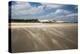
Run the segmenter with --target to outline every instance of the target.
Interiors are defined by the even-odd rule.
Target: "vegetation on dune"
[[[28,20],[22,19],[11,19],[11,22],[34,22],[32,23],[36,22],[40,22],[39,21],[38,19],[26,19]]]

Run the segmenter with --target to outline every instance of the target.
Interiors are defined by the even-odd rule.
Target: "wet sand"
[[[71,49],[77,49],[78,45],[77,47],[78,44],[77,41],[78,37],[77,30],[78,30],[77,25],[76,23],[56,23],[58,24],[53,23],[49,24],[51,23],[12,23],[11,26],[11,39],[12,45],[11,43],[12,48],[12,52],[25,52],[36,51],[40,51],[44,50],[42,51],[47,50],[56,50]]]

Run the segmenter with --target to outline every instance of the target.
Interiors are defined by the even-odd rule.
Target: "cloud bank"
[[[75,5],[65,5],[57,4],[43,3],[27,2],[12,2],[11,7],[11,18],[14,19],[39,19],[44,20],[42,19],[55,20],[61,20],[66,21],[77,22],[77,15],[78,17],[77,10],[77,6]]]

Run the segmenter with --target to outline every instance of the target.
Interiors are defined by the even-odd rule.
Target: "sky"
[[[32,2],[28,2],[16,1],[12,1],[10,5],[9,6],[11,9],[11,18],[14,19],[33,19],[46,20],[57,20],[66,21],[73,22],[77,22],[78,18],[78,13],[77,9],[78,9],[77,5],[70,5],[58,4],[50,3],[46,3]]]

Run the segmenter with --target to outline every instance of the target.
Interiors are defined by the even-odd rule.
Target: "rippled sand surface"
[[[35,51],[50,50],[56,50],[71,49],[75,49],[79,46],[76,45],[78,45],[77,41],[78,37],[77,30],[78,30],[77,25],[76,23],[72,24],[74,23],[55,23],[57,24],[53,23],[49,24],[51,23],[12,23],[11,26],[11,39],[12,45],[11,43],[12,48],[12,52],[26,52]]]

